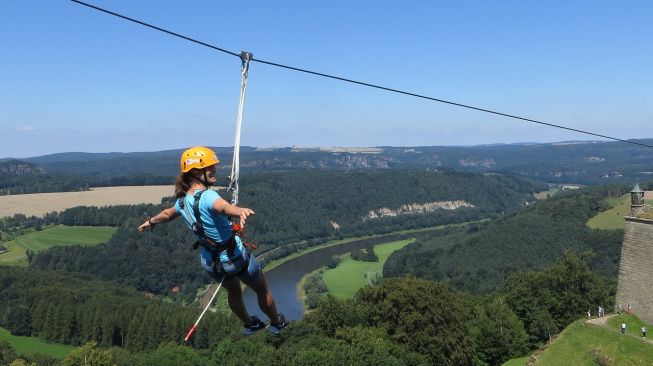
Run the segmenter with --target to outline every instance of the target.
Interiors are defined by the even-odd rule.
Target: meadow
[[[528,357],[524,357],[522,358],[512,359],[503,364],[502,366],[525,366],[528,361],[529,358]]]
[[[49,343],[36,337],[18,336],[11,335],[9,331],[3,328],[0,328],[0,341],[8,341],[16,351],[17,355],[27,355],[35,353],[39,353],[60,359],[63,358],[71,352],[76,347],[72,346],[52,343]]]
[[[14,240],[2,243],[9,251],[0,255],[0,264],[5,264],[27,266],[26,250],[37,252],[56,246],[78,245],[85,246],[95,245],[109,241],[118,228],[112,227],[62,226],[51,226],[39,231],[32,232],[16,237]]]
[[[381,277],[383,270],[383,266],[388,257],[395,251],[400,249],[414,241],[414,239],[408,239],[395,242],[377,245],[373,248],[379,258],[379,262],[373,262],[355,261],[348,255],[343,257],[342,261],[336,268],[325,271],[323,275],[324,280],[331,294],[339,298],[350,298],[362,287],[372,282],[377,275]]]
[[[630,195],[629,193],[622,196],[608,199],[607,201],[611,208],[591,218],[587,223],[588,227],[595,229],[611,230],[618,229],[625,229],[625,221],[623,217],[630,214]]]

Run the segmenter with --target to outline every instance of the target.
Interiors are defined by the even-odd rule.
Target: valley
[[[526,355],[546,343],[540,328],[545,325],[556,334],[581,315],[586,303],[601,302],[609,305],[623,231],[594,221],[611,214],[609,222],[616,222],[611,207],[623,207],[630,186],[615,184],[599,186],[549,185],[507,173],[405,170],[297,171],[259,173],[242,176],[241,202],[257,211],[248,228],[250,238],[260,246],[256,253],[266,265],[266,276],[281,308],[293,322],[293,327],[328,330],[310,333],[324,342],[341,342],[344,332],[361,332],[360,338],[373,337],[377,329],[384,329],[380,339],[398,347],[418,347],[425,339],[396,338],[410,323],[386,296],[399,296],[414,303],[401,305],[402,312],[421,302],[417,289],[429,294],[429,304],[445,301],[438,309],[418,310],[413,316],[438,317],[470,332],[458,335],[467,354],[490,351],[495,329],[510,329],[510,336],[495,354],[481,353],[490,364]],[[23,272],[0,265],[1,292],[5,298],[0,309],[5,309],[1,326],[13,333],[80,347],[83,339],[94,339],[102,353],[118,346],[127,353],[110,356],[130,360],[157,354],[157,345],[176,340],[197,311],[196,294],[210,282],[197,265],[197,254],[188,248],[193,239],[180,221],[140,234],[134,228],[150,213],[172,204],[169,185],[155,200],[71,207],[37,216],[15,215],[3,218],[3,245],[10,250],[0,255],[3,263],[23,266]],[[239,331],[222,294],[217,302],[219,311],[211,314],[193,347],[200,354],[210,347],[232,347],[241,343],[234,337],[224,344],[214,332],[236,335]],[[344,261],[321,274],[328,292],[336,296],[310,300],[313,308],[306,316],[297,292],[298,282],[308,273],[330,263],[333,256],[346,254]],[[578,278],[589,280],[585,287],[596,292],[567,295],[583,297],[576,308],[560,306],[566,301],[541,302],[548,278]],[[51,305],[42,302],[20,284],[31,283],[39,289],[38,275],[49,277],[52,270],[58,271],[52,288],[79,299],[75,305],[53,293]],[[96,336],[89,316],[97,306],[95,298],[111,297],[126,310],[119,317],[114,308],[106,308]],[[361,262],[348,259],[347,253],[367,247],[371,242],[380,262]],[[459,357],[444,351],[412,355],[430,364],[441,357]],[[311,350],[304,337],[292,333],[297,353]],[[158,324],[151,307],[160,307],[171,319]],[[384,323],[375,314],[377,310],[398,317],[395,323]],[[96,287],[92,295],[74,295],[73,284],[78,288]],[[336,357],[338,346],[332,343],[320,357]],[[343,317],[333,331],[328,331],[331,316]],[[248,308],[257,309],[256,299],[246,292]],[[137,191],[136,187],[114,187],[114,193]],[[264,349],[270,345],[261,337],[250,340]],[[449,326],[435,323],[433,331],[446,333]],[[443,318],[435,313],[441,310],[457,316]],[[43,321],[52,315],[61,320],[51,324]],[[29,263],[25,258],[27,248],[34,253]],[[499,312],[506,318],[494,319],[490,314]],[[374,352],[396,352],[382,346]],[[594,253],[578,260],[576,253]],[[154,323],[134,322],[140,316]],[[527,305],[520,300],[534,296]],[[524,306],[536,306],[526,312]]]

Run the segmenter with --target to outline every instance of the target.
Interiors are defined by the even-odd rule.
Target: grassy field
[[[51,343],[49,343],[39,338],[22,336],[12,336],[9,331],[3,328],[0,328],[0,341],[7,341],[15,348],[17,355],[26,355],[35,353],[39,353],[61,359],[70,353],[74,348],[73,346]]]
[[[334,269],[330,269],[324,273],[324,280],[328,288],[330,293],[339,298],[348,298],[353,296],[357,290],[366,285],[378,275],[382,275],[383,265],[392,252],[402,248],[415,240],[409,239],[400,241],[378,245],[373,248],[379,258],[379,262],[372,262],[354,261],[348,256],[344,257],[343,261]]]
[[[588,220],[587,224],[590,228],[597,229],[611,230],[614,229],[625,229],[625,222],[622,216],[630,214],[630,194],[626,194],[622,196],[608,199],[608,203],[612,208],[606,211],[600,213],[589,220]]]
[[[634,336],[641,336],[641,327],[645,325],[647,329],[652,330],[650,324],[647,324],[635,316],[623,313],[623,314],[610,318],[607,323],[608,327],[616,331],[620,331],[622,323],[626,323],[627,329],[627,334]]]
[[[580,320],[573,323],[558,336],[537,359],[534,365],[539,366],[555,366],[560,365],[591,366],[598,365],[601,357],[604,361],[611,360],[608,365],[653,365],[653,344],[636,336],[621,335],[618,326],[612,322],[621,324],[622,316],[618,316],[610,320],[607,327],[603,327],[596,325],[586,324],[584,320]],[[628,320],[634,327],[641,323],[633,317]]]
[[[524,358],[512,359],[503,364],[502,366],[523,366],[527,363],[529,358],[527,357],[522,357]]]
[[[25,254],[27,249],[37,252],[54,246],[77,245],[89,246],[107,242],[118,228],[110,227],[63,226],[52,226],[44,229],[40,231],[36,231],[23,235],[17,237],[13,240],[2,244],[10,250],[0,255],[0,264],[20,265],[24,267],[27,263]]]

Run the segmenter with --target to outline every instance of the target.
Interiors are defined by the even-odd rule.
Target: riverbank
[[[301,297],[302,292],[297,290],[298,284],[306,274],[314,271],[327,264],[334,255],[342,255],[356,249],[361,249],[368,245],[378,245],[412,238],[419,233],[433,232],[456,226],[465,226],[479,221],[410,230],[406,230],[380,235],[373,235],[335,240],[310,248],[305,249],[284,257],[265,263],[264,267],[265,277],[278,308],[291,320],[297,320],[302,318],[304,314],[304,303]],[[253,315],[259,312],[256,296],[248,287],[244,292],[245,304]],[[197,292],[201,304],[206,304],[217,284]],[[216,305],[217,309],[228,311],[229,308],[224,294],[219,296]],[[263,255],[258,256],[259,262],[264,262]]]
[[[364,240],[384,238],[390,236],[407,235],[431,232],[433,231],[442,230],[449,227],[459,227],[466,226],[470,224],[486,222],[489,219],[484,219],[482,220],[472,221],[455,224],[441,225],[433,227],[417,229],[403,230],[390,233],[348,238],[336,240],[328,241],[326,243],[313,247],[295,252],[288,256],[266,262],[264,268],[267,270],[271,270],[284,264],[289,261],[309,253],[333,246],[341,245]],[[257,257],[258,258],[264,257],[267,252]],[[285,244],[289,246],[293,244]]]
[[[305,306],[305,314],[311,310],[306,304],[308,297],[305,290],[305,285],[309,277],[319,273],[328,289],[327,293],[339,298],[350,298],[363,286],[374,283],[382,278],[383,267],[386,261],[393,252],[400,249],[414,241],[414,239],[407,239],[398,241],[374,245],[374,250],[380,260],[377,262],[366,262],[353,260],[350,253],[346,253],[340,256],[341,261],[336,268],[331,269],[326,267],[322,267],[308,273],[302,277],[296,287],[298,298]]]

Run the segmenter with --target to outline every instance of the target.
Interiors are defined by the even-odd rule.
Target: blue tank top
[[[231,238],[233,234],[233,230],[227,216],[216,212],[212,209],[214,202],[221,197],[216,191],[210,189],[201,194],[199,205],[200,216],[204,229],[205,235],[215,242],[220,243],[225,242]],[[193,206],[195,202],[194,194],[198,191],[189,192],[184,197],[177,200],[175,204],[175,208],[182,216],[188,228],[192,230],[192,225],[195,221],[193,210]],[[219,254],[221,262],[226,262],[234,258],[242,256],[245,250],[241,241],[236,239],[236,244],[233,256],[230,258],[226,250],[221,250]],[[184,201],[184,210],[180,204],[182,198]]]

